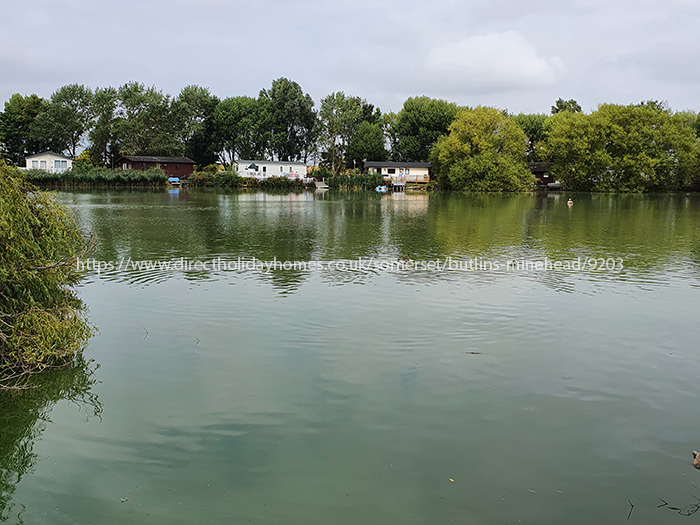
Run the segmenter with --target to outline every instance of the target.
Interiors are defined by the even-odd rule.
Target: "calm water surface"
[[[698,311],[700,306],[700,196],[578,196],[570,209],[564,195],[516,196],[325,194],[288,195],[102,191],[58,193],[84,229],[97,237],[96,258],[105,261],[245,259],[348,262],[367,257],[386,262],[453,260],[500,264],[471,271],[412,270],[396,268],[214,271],[116,270],[90,274],[79,290],[100,333],[90,342],[84,367],[43,378],[38,388],[23,396],[0,396],[0,514],[5,521],[44,524],[246,524],[623,523],[633,508],[629,523],[668,523],[688,519],[661,505],[659,497],[688,514],[696,509],[700,473],[691,467],[691,450],[700,448],[700,364]],[[543,261],[564,261],[585,257],[622,259],[613,270],[505,268],[506,261]]]

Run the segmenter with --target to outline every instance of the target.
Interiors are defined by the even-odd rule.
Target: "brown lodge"
[[[121,166],[123,170],[131,169],[144,171],[153,168],[160,168],[167,176],[185,178],[193,172],[195,162],[189,158],[183,157],[138,156],[124,156],[117,160],[117,165]]]

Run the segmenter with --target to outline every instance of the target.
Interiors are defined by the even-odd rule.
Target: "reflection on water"
[[[589,269],[441,271],[382,268],[256,271],[94,271],[79,290],[99,331],[85,354],[101,364],[90,390],[102,403],[101,418],[86,419],[59,401],[52,406],[50,426],[18,422],[11,450],[23,450],[21,437],[44,427],[41,440],[33,439],[31,475],[17,466],[7,478],[15,506],[4,515],[21,513],[27,523],[159,523],[354,524],[361,523],[606,523],[626,520],[632,500],[634,523],[657,524],[672,513],[658,508],[657,496],[677,506],[692,501],[695,480],[689,451],[700,447],[695,415],[700,398],[697,316],[700,255],[700,199],[696,196],[574,195],[574,207],[565,206],[569,195],[477,195],[342,193],[294,194],[192,192],[182,188],[179,192],[60,192],[84,229],[98,236],[97,260],[238,259],[354,262],[361,258],[387,262],[568,260],[580,257],[624,258],[624,268],[602,272]]]
[[[34,452],[34,444],[40,438],[50,420],[50,413],[57,402],[68,402],[77,406],[85,418],[100,417],[102,407],[96,396],[91,390],[96,381],[94,377],[96,365],[79,357],[70,368],[46,373],[31,378],[26,389],[17,391],[0,391],[0,521],[15,520],[22,524],[23,505],[16,506],[12,500],[16,486],[27,473],[31,472],[37,461],[37,456]]]
[[[581,279],[603,287],[610,281],[629,280],[642,285],[666,282],[671,274],[696,279],[700,265],[700,240],[697,225],[700,218],[699,196],[577,195],[574,207],[565,206],[565,195],[480,195],[337,193],[268,194],[264,193],[194,193],[176,189],[177,193],[63,193],[60,198],[74,210],[82,226],[101,239],[94,258],[113,262],[190,259],[206,261],[219,257],[226,261],[255,258],[264,261],[344,261],[373,260],[374,268],[359,267],[353,272],[326,269],[320,273],[327,282],[371,283],[380,263],[441,261],[446,267],[450,258],[456,267],[475,259],[500,265],[498,270],[469,272],[396,270],[396,280],[419,282],[456,279],[483,283],[505,278],[509,273],[507,265],[530,278],[562,291],[571,291]],[[101,278],[143,284],[158,283],[183,273],[159,268],[101,271]],[[297,290],[313,273],[306,269],[274,270],[254,273],[254,277],[277,285],[285,294]],[[590,266],[553,272],[517,267],[518,262],[579,260],[619,261],[604,272]],[[218,272],[187,272],[185,279],[227,279]]]

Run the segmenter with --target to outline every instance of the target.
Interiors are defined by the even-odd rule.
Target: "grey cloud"
[[[696,107],[698,71],[693,64],[693,52],[700,48],[700,37],[695,28],[700,12],[698,0],[594,0],[566,2],[546,0],[492,2],[488,0],[384,1],[261,0],[253,2],[238,0],[123,0],[26,0],[3,5],[3,17],[17,23],[7,24],[0,38],[0,102],[16,92],[46,96],[65,83],[80,82],[96,87],[136,80],[176,95],[186,84],[208,85],[217,96],[254,95],[282,75],[297,81],[317,101],[331,92],[341,90],[364,97],[384,110],[398,110],[407,96],[424,95],[447,98],[462,104],[490,104],[516,111],[547,111],[557,97],[576,98],[587,110],[604,101],[626,102],[632,97],[657,98],[663,90],[673,107]]]

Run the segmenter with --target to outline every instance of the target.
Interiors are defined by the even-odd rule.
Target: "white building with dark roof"
[[[252,160],[237,160],[238,174],[241,177],[254,178],[260,180],[275,177],[284,177],[292,179],[298,179],[307,182],[307,175],[306,164],[302,162],[278,161]]]
[[[26,157],[26,169],[35,169],[45,171],[51,173],[59,173],[67,171],[72,168],[73,159],[64,155],[49,151],[46,151],[38,154],[32,155]]]
[[[375,170],[385,178],[391,178],[393,183],[402,183],[409,182],[426,183],[430,181],[429,170],[432,165],[432,162],[407,162],[391,161],[387,162],[371,161],[364,161],[365,168]]]

